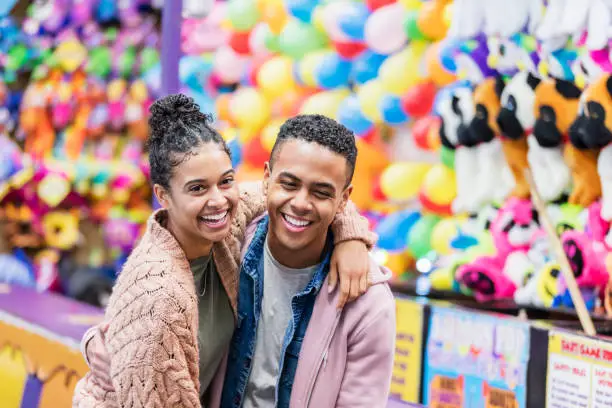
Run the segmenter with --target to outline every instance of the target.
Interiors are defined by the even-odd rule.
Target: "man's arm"
[[[380,287],[385,293],[377,303],[380,307],[359,325],[355,329],[348,342],[348,353],[346,367],[336,406],[336,408],[383,408],[387,406],[392,374],[395,345],[395,330],[396,324],[394,299],[387,285]],[[379,290],[379,287],[372,287],[370,290]]]

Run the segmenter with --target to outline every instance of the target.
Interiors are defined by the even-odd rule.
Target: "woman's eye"
[[[204,187],[201,185],[193,185],[195,186],[191,186],[189,190],[191,192],[200,192],[204,190]]]

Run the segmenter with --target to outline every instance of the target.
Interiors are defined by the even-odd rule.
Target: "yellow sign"
[[[612,407],[612,343],[602,341],[559,332],[551,332],[549,339],[546,403],[546,408],[569,408],[576,407],[595,408]]]
[[[391,394],[407,402],[418,403],[420,386],[422,353],[423,311],[423,306],[411,300],[398,298],[396,301],[396,318],[397,322],[396,331],[396,345],[393,375],[391,386]]]

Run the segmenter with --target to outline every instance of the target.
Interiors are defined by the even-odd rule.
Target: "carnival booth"
[[[116,276],[143,231],[143,224],[153,208],[146,148],[148,107],[158,97],[178,91],[188,94],[209,114],[228,143],[240,180],[258,180],[283,121],[299,113],[319,113],[332,117],[354,132],[359,149],[352,198],[378,235],[374,258],[393,271],[397,310],[396,356],[389,408],[419,403],[431,407],[612,407],[612,286],[610,282],[612,235],[612,65],[609,45],[612,8],[606,1],[516,0],[235,0],[223,1],[92,0],[2,1],[0,12],[0,407],[68,407],[75,383],[88,370],[77,347],[85,329],[99,322]]]

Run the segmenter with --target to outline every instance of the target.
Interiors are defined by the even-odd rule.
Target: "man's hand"
[[[343,308],[347,302],[353,301],[365,293],[368,288],[368,275],[370,264],[369,254],[366,246],[363,242],[356,240],[351,240],[337,244],[332,255],[329,276],[329,292],[333,291],[337,284],[339,276],[340,284],[340,297],[338,305],[339,309]]]
[[[107,391],[114,391],[110,374],[110,358],[105,345],[105,338],[109,325],[108,323],[102,323],[95,334],[87,343],[85,347],[85,353],[95,380],[101,388]]]

